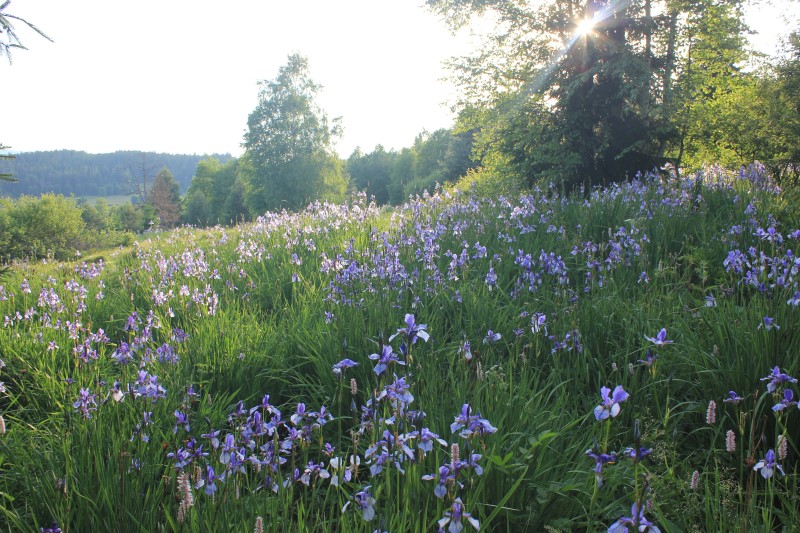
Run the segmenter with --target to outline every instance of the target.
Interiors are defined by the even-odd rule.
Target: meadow
[[[800,259],[795,254],[800,236],[797,193],[779,190],[760,166],[730,174],[715,168],[685,178],[654,174],[569,197],[550,187],[494,197],[465,188],[439,189],[392,209],[375,207],[362,194],[345,205],[315,204],[298,213],[271,213],[236,228],[184,229],[146,235],[133,246],[65,263],[19,263],[0,279],[0,529],[7,531],[548,531],[788,531],[800,524],[798,379],[800,375]]]

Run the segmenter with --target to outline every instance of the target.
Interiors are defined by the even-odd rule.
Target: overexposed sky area
[[[325,87],[317,101],[330,117],[341,116],[345,132],[336,149],[345,158],[358,146],[369,152],[379,143],[388,149],[410,146],[418,132],[451,126],[453,118],[449,109],[456,88],[443,79],[447,73],[441,62],[450,57],[470,51],[469,35],[451,36],[444,23],[422,6],[422,0],[233,0],[226,2],[199,0],[75,0],[12,0],[6,12],[27,19],[53,39],[51,44],[17,22],[14,27],[27,50],[14,50],[12,64],[0,57],[0,82],[3,110],[0,114],[0,142],[17,151],[72,149],[96,153],[124,150],[148,150],[173,153],[240,153],[248,116],[257,104],[257,80],[273,79],[291,52],[308,56],[312,79]],[[749,12],[751,25],[762,34],[760,48],[774,49],[778,38],[797,25],[798,2],[794,0],[765,1]]]

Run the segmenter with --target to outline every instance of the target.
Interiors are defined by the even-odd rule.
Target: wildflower
[[[373,353],[367,357],[371,360],[377,360],[378,364],[374,367],[374,372],[378,375],[382,374],[387,369],[389,364],[394,363],[401,365],[405,365],[405,362],[399,360],[396,354],[394,354],[391,345],[386,344],[382,347],[381,354]]]
[[[189,418],[188,414],[183,413],[179,410],[175,410],[174,414],[176,421],[173,431],[174,434],[178,432],[179,426],[183,426],[184,430],[188,433],[190,431]]]
[[[715,297],[710,294],[705,297],[705,306],[708,307],[717,307],[717,303]]]
[[[98,410],[97,409],[96,395],[90,393],[89,388],[81,388],[80,391],[78,400],[73,403],[74,410],[80,410],[84,418],[88,419],[92,418],[90,412]]]
[[[596,462],[594,469],[594,471],[598,487],[602,487],[603,481],[602,469],[605,464],[613,464],[617,461],[617,456],[616,452],[612,452],[609,454],[601,453],[595,448],[586,451],[585,453],[588,457],[593,458]]]
[[[468,404],[463,404],[461,414],[455,418],[455,422],[450,425],[452,434],[460,430],[460,436],[464,438],[469,438],[474,435],[483,435],[495,433],[497,428],[493,427],[487,420],[482,418],[478,415],[471,415],[472,410]]]
[[[800,291],[795,291],[795,292],[792,297],[788,300],[787,301],[787,305],[790,305],[796,307],[800,304]]]
[[[608,528],[608,533],[628,533],[629,530],[627,526],[633,526],[634,530],[639,532],[660,533],[660,529],[644,517],[644,509],[639,509],[639,506],[635,501],[631,509],[631,517],[622,517]]]
[[[648,367],[651,371],[658,356],[653,354],[649,348],[646,353],[646,360],[638,360],[637,362],[642,364]]]
[[[706,423],[709,425],[713,425],[716,420],[716,403],[714,400],[710,400],[707,408],[706,417]]]
[[[775,366],[772,371],[772,373],[764,378],[761,378],[761,381],[770,381],[767,385],[767,390],[771,393],[775,392],[778,384],[786,382],[797,383],[797,379],[793,378],[786,374],[781,372],[779,367]]]
[[[730,403],[737,404],[744,399],[740,396],[734,391],[729,391],[729,398],[724,399],[723,402],[726,403]]]
[[[772,407],[772,410],[777,413],[777,412],[797,404],[799,402],[793,400],[793,391],[788,388],[784,390],[783,399]]]
[[[770,331],[773,329],[777,330],[781,328],[775,322],[773,318],[766,316],[763,317],[763,322],[758,325],[758,329],[762,329],[762,326],[765,331]]]
[[[491,266],[486,276],[485,282],[490,292],[496,285],[497,280],[497,276],[494,271],[494,270]]]
[[[436,434],[430,431],[427,427],[423,427],[420,432],[419,437],[419,442],[417,446],[419,449],[426,453],[431,452],[433,448],[433,442],[436,441],[444,447],[447,443]]]
[[[695,492],[698,488],[699,484],[699,471],[695,470],[692,475],[690,483],[690,489]]]
[[[786,435],[781,434],[778,438],[777,451],[777,455],[779,460],[786,460],[788,453],[788,441],[785,436]]]
[[[407,338],[408,343],[412,345],[416,343],[418,338],[426,342],[428,341],[429,335],[426,330],[428,325],[422,324],[418,324],[415,322],[415,318],[413,314],[406,314],[405,316],[406,328],[399,328],[395,334],[389,337],[389,343],[397,336],[401,334]]]
[[[764,459],[755,464],[753,468],[754,471],[760,471],[760,473],[764,479],[769,479],[773,474],[776,468],[783,474],[785,474],[780,464],[776,463],[774,450],[770,449],[767,452]]]
[[[666,338],[667,336],[666,329],[662,328],[656,336],[657,337],[650,337],[644,336],[647,340],[659,347],[663,346],[667,344],[673,343],[673,341]]]
[[[594,408],[594,414],[598,421],[607,419],[610,417],[616,417],[620,411],[620,403],[628,399],[629,395],[626,391],[624,391],[622,386],[618,384],[615,388],[612,395],[610,388],[603,386],[601,389],[601,396],[604,402]]]
[[[257,516],[255,524],[254,533],[262,533],[264,532],[263,519],[261,516]]]
[[[40,533],[62,533],[62,530],[58,525],[56,521],[53,521],[51,526],[47,528],[43,527],[40,528]]]
[[[351,359],[345,358],[333,366],[332,370],[335,375],[341,377],[345,369],[355,367],[359,364]]]
[[[735,452],[736,448],[736,440],[735,433],[731,430],[726,431],[726,450],[729,454]]]
[[[362,516],[365,521],[371,521],[375,516],[375,511],[373,506],[376,502],[375,498],[369,493],[370,486],[368,486],[354,495],[355,500],[362,512]]]
[[[216,475],[212,466],[206,465],[206,474],[198,480],[195,486],[197,488],[205,487],[204,491],[208,496],[214,495],[217,490],[216,483],[217,480],[224,481],[224,474],[220,476]]]
[[[637,448],[631,448],[629,447],[623,451],[623,454],[628,457],[634,462],[640,462],[644,458],[652,453],[653,450],[641,447]]]
[[[356,455],[350,455],[349,460],[349,466],[345,467],[343,477],[344,482],[350,482],[356,474],[361,462],[360,456]],[[332,457],[329,462],[329,467],[335,472],[338,472],[342,466],[344,466],[344,461],[337,457]],[[340,486],[340,478],[338,473],[334,473],[331,477],[330,484],[336,486]]]
[[[445,516],[438,521],[440,531],[444,531],[444,527],[449,524],[447,531],[450,533],[458,533],[462,531],[463,527],[462,520],[465,519],[478,532],[480,529],[479,521],[471,516],[471,514],[464,511],[463,503],[460,498],[456,498],[453,502],[450,510],[445,512]]]
[[[487,331],[487,335],[484,338],[482,343],[487,344],[491,343],[492,344],[498,341],[502,338],[502,337],[500,333],[493,332],[491,329]]]
[[[465,340],[459,348],[458,351],[459,354],[462,354],[465,360],[470,361],[473,357],[471,349],[471,345],[469,341]]]
[[[532,333],[536,334],[543,330],[545,335],[547,334],[546,320],[547,318],[545,314],[539,313],[535,313],[531,318],[531,329]]]
[[[0,415],[0,434],[5,434],[6,432],[6,426],[5,421],[2,415]]]

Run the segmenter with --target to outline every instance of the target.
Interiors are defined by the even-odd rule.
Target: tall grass
[[[647,176],[579,197],[563,197],[553,190],[536,190],[513,196],[478,196],[460,189],[415,198],[394,211],[380,211],[359,197],[344,206],[316,205],[299,214],[273,213],[237,228],[179,229],[81,263],[20,265],[4,278],[0,293],[3,433],[0,437],[0,527],[9,531],[64,530],[176,531],[255,530],[257,520],[266,531],[457,531],[460,526],[495,531],[592,531],[618,527],[716,531],[782,529],[800,522],[797,501],[798,411],[796,400],[798,365],[797,223],[781,194],[756,167],[731,178],[713,172],[683,180]],[[782,471],[767,460],[772,449]]]

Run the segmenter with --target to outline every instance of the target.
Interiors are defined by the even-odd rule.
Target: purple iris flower
[[[724,399],[723,402],[726,403],[730,403],[737,404],[744,399],[740,396],[734,391],[729,391],[729,398]]]
[[[340,377],[343,375],[343,371],[348,368],[352,368],[353,367],[358,366],[358,363],[350,359],[345,358],[333,366],[333,370],[332,370],[334,374]]]
[[[370,486],[366,486],[364,490],[357,493],[354,496],[356,503],[362,512],[362,516],[364,520],[369,521],[373,520],[375,516],[375,511],[373,506],[376,502],[375,498],[369,493]]]
[[[469,361],[473,358],[473,354],[472,354],[470,341],[466,340],[461,346],[458,351],[460,355],[461,353],[465,359],[465,360]]]
[[[460,416],[455,417],[455,421],[451,425],[451,432],[455,433],[460,430],[459,435],[464,438],[471,438],[474,434],[479,436],[491,434],[498,430],[490,424],[488,420],[480,417],[480,415],[473,415],[471,407],[467,404],[463,404]]]
[[[607,387],[603,386],[601,389],[601,395],[603,402],[594,408],[594,415],[598,421],[604,420],[610,417],[616,417],[620,411],[620,403],[628,399],[629,395],[626,391],[624,391],[622,385],[617,385],[613,392]]]
[[[770,381],[767,385],[767,390],[771,393],[775,392],[778,384],[786,382],[794,383],[798,380],[786,374],[781,372],[779,367],[775,366],[772,371],[772,373],[764,378],[761,378],[761,381]]]
[[[763,478],[766,479],[772,477],[775,469],[778,469],[781,473],[785,475],[785,473],[781,465],[776,463],[774,450],[770,449],[766,454],[764,459],[755,464],[753,468],[754,471],[759,471]]]
[[[663,346],[667,344],[673,343],[673,341],[666,338],[667,336],[666,329],[662,328],[656,336],[657,337],[651,337],[645,336],[645,339],[649,340],[652,343],[659,347]]]
[[[628,457],[634,462],[638,462],[647,456],[651,454],[653,450],[641,447],[637,448],[628,448],[623,451],[623,454]]]
[[[636,501],[631,508],[631,517],[622,517],[608,528],[608,533],[629,533],[628,526],[632,526],[633,531],[655,533],[660,533],[660,529],[644,517],[644,509],[640,509]]]
[[[494,269],[490,267],[489,271],[486,276],[485,281],[485,282],[488,287],[489,291],[491,291],[496,284],[497,280],[497,276],[494,271]]]
[[[463,529],[462,521],[465,519],[476,531],[480,531],[480,525],[478,520],[472,517],[470,513],[466,512],[464,509],[463,503],[459,497],[454,500],[450,510],[445,512],[445,516],[438,521],[439,531],[444,531],[444,527],[448,525],[447,533],[460,533]]]
[[[92,418],[90,412],[98,410],[97,409],[96,395],[91,393],[88,388],[81,388],[80,391],[78,400],[73,403],[74,410],[80,410],[84,418],[88,419]]]
[[[780,326],[776,324],[774,318],[767,316],[763,316],[763,322],[758,325],[758,329],[764,329],[765,331],[769,331],[773,329],[777,330],[780,329]]]
[[[793,391],[790,389],[784,389],[784,398],[778,403],[772,407],[773,412],[777,412],[790,407],[797,404],[799,402],[793,401]]]
[[[394,354],[391,345],[386,344],[382,347],[381,354],[374,353],[367,357],[371,360],[377,360],[378,364],[374,367],[374,372],[378,375],[382,374],[387,369],[389,364],[394,363],[401,365],[405,365],[405,362],[399,360],[396,354]]]
[[[211,465],[206,465],[206,472],[204,476],[196,483],[195,488],[205,487],[204,491],[209,496],[213,495],[217,490],[215,482],[218,480],[224,480],[224,475],[220,476],[215,475],[215,472]]]
[[[409,344],[414,345],[419,338],[426,342],[429,340],[429,335],[426,330],[428,325],[422,324],[418,324],[415,322],[415,318],[413,314],[406,314],[405,316],[406,328],[399,328],[396,333],[389,337],[389,343],[396,337],[401,334],[405,336]]]
[[[603,481],[602,469],[605,464],[612,464],[616,462],[617,458],[616,452],[611,452],[610,454],[600,453],[595,449],[590,449],[585,452],[588,457],[593,458],[596,462],[594,469],[594,471],[598,487],[602,487]]]
[[[494,332],[490,329],[489,329],[486,336],[484,337],[483,342],[485,344],[492,344],[498,341],[503,337],[500,333]]]
[[[183,426],[186,432],[190,432],[189,416],[179,410],[175,410],[174,414],[176,421],[175,425],[173,428],[173,434],[177,433],[179,426]]]
[[[547,334],[547,330],[546,323],[547,318],[545,314],[539,313],[535,313],[531,318],[531,331],[536,334],[543,330],[545,335]]]
[[[644,360],[638,360],[638,362],[643,364],[649,368],[652,368],[658,356],[652,353],[650,349],[648,349],[646,353],[646,359]]]

